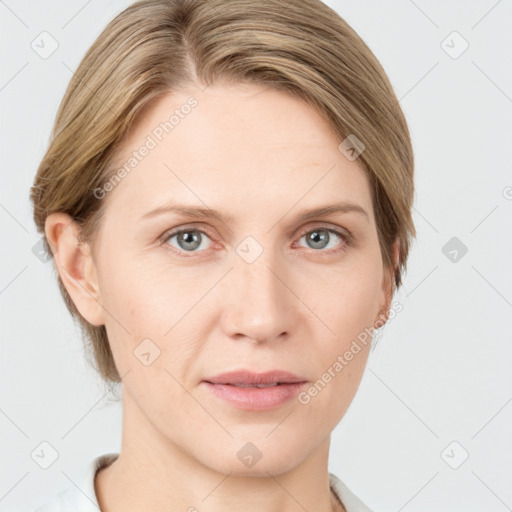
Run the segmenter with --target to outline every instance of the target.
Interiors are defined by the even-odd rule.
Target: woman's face
[[[345,413],[358,388],[370,347],[369,337],[365,345],[357,336],[371,328],[389,299],[367,177],[356,160],[350,160],[338,147],[342,141],[310,106],[282,92],[254,85],[219,85],[170,94],[156,102],[136,124],[126,140],[116,169],[127,163],[122,180],[105,193],[106,209],[95,247],[95,261],[103,318],[118,370],[123,379],[126,421],[141,438],[174,447],[206,466],[227,473],[244,475],[286,471],[327,445],[330,434]],[[271,402],[276,390],[239,390],[242,402],[232,402],[218,396],[204,380],[235,369],[260,373],[278,369],[291,372],[307,383],[298,386],[291,399],[280,403]],[[301,217],[305,212],[347,202],[359,208]],[[212,211],[200,214],[164,210],[175,205]],[[260,393],[253,403],[246,397]]]

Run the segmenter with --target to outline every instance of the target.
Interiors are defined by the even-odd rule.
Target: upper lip
[[[228,372],[204,379],[204,381],[216,384],[246,384],[244,385],[259,384],[286,383],[299,383],[306,382],[307,380],[290,372],[282,370],[274,370],[261,373],[256,373],[246,370],[240,370],[238,371]]]

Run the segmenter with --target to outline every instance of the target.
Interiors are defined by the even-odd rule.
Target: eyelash
[[[196,253],[205,252],[203,251],[182,251],[167,244],[167,241],[174,236],[178,235],[185,232],[197,232],[205,235],[213,241],[213,237],[206,231],[195,227],[189,227],[185,226],[177,230],[172,229],[167,231],[158,238],[160,245],[173,252],[180,257],[186,258],[195,256]],[[337,230],[325,225],[318,225],[301,232],[299,239],[317,230],[324,230],[333,233],[343,241],[341,248],[328,250],[321,250],[309,249],[312,251],[319,254],[336,254],[353,245],[354,239],[353,235],[348,231],[345,233]]]

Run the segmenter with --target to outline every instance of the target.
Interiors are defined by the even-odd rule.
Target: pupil
[[[328,241],[328,235],[326,230],[317,230],[312,232],[310,237],[313,243],[313,247],[316,248],[322,248],[325,246],[324,242]]]
[[[199,237],[200,239],[199,235],[200,234],[195,231],[189,231],[182,233],[178,238],[180,242],[185,244],[185,248],[189,249],[193,249],[197,248],[200,244]],[[192,246],[187,247],[187,244],[192,244]]]

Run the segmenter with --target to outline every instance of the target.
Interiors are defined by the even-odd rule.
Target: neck
[[[221,451],[214,464],[201,453],[192,453],[182,447],[187,443],[174,442],[157,431],[130,399],[123,395],[123,429],[122,444],[119,456],[111,465],[99,471],[95,481],[96,493],[101,510],[105,512],[120,510],[131,512],[147,509],[157,512],[180,510],[195,512],[214,512],[242,509],[246,512],[295,512],[309,510],[320,512],[345,512],[344,508],[330,490],[327,464],[330,441],[329,437],[307,454],[303,460],[297,459],[297,454],[290,453],[288,467],[272,468],[263,458],[249,470],[241,465],[239,460],[225,455],[233,451],[231,447],[221,447]],[[245,444],[237,441],[236,446]]]

